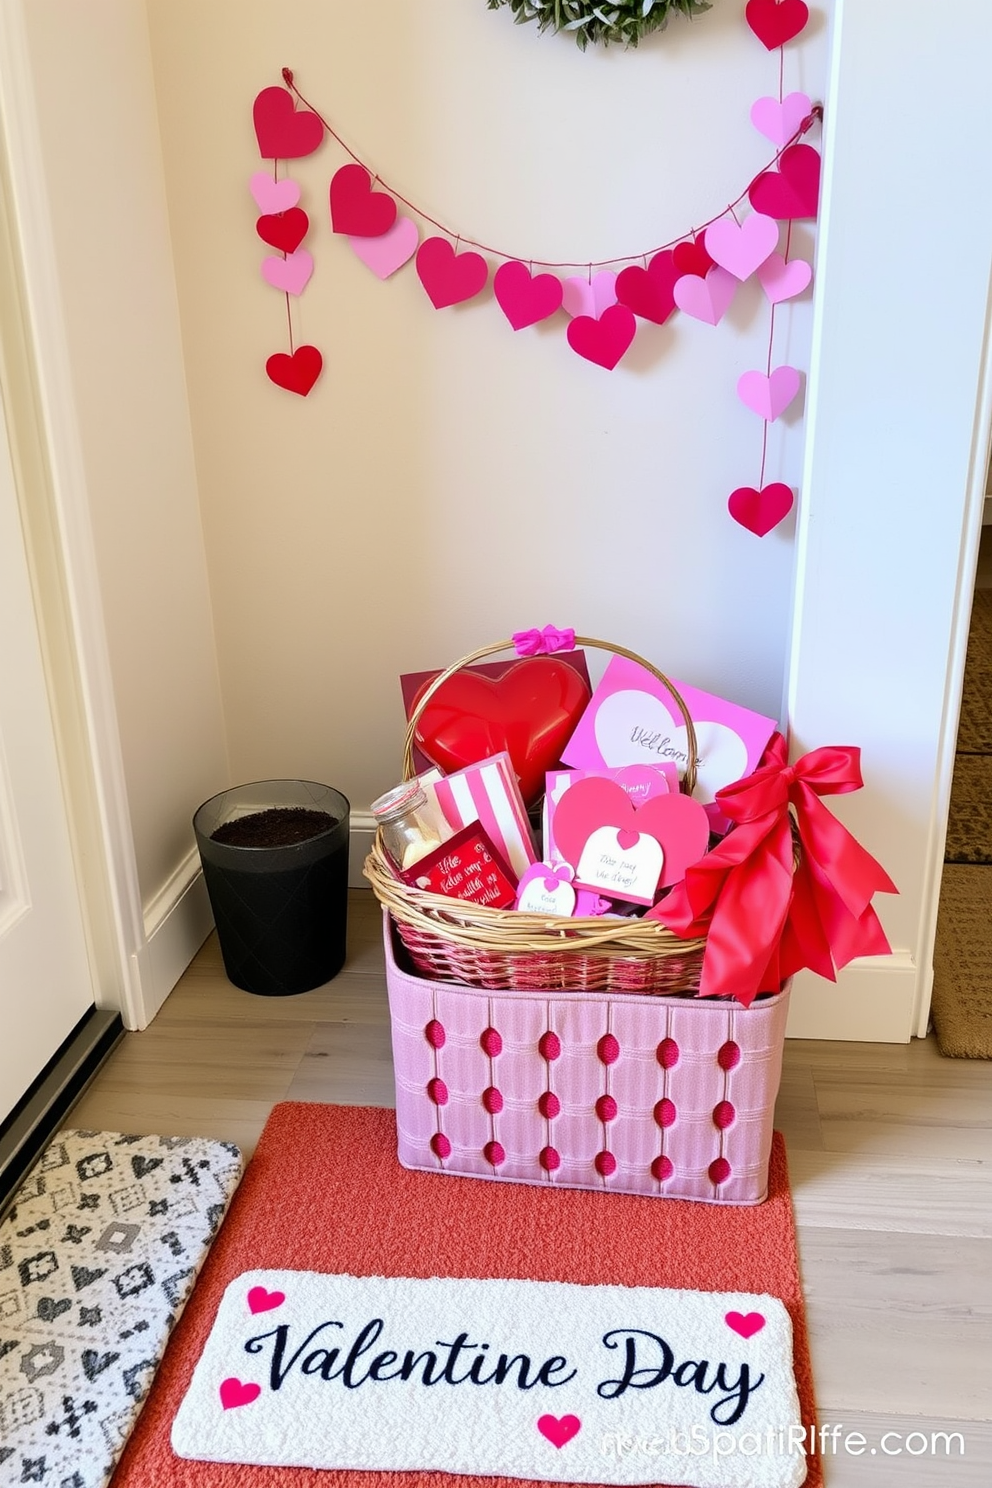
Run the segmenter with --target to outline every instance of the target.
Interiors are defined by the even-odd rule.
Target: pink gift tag
[[[517,889],[516,909],[525,912],[570,917],[574,914],[576,907],[576,892],[572,886],[573,870],[567,865],[553,867],[546,861],[531,866],[520,880]]]
[[[687,868],[705,854],[709,838],[709,821],[701,803],[679,793],[658,795],[638,808],[619,784],[611,780],[589,777],[572,785],[553,810],[555,841],[567,864],[575,867],[575,883],[613,898],[644,905],[652,904],[658,888],[670,886],[683,878]]]
[[[555,843],[552,824],[554,808],[569,787],[578,781],[593,776],[610,780],[621,786],[634,804],[638,806],[659,795],[679,791],[679,778],[677,768],[674,763],[629,765],[616,769],[604,769],[592,772],[569,770],[547,772],[543,819],[545,858],[553,863],[562,856]]]

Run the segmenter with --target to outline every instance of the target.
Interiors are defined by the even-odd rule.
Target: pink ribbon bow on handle
[[[648,913],[683,938],[706,937],[699,996],[733,996],[747,1007],[760,992],[777,992],[785,978],[806,967],[833,981],[837,970],[857,956],[889,953],[890,946],[870,901],[876,892],[899,892],[883,869],[821,802],[820,796],[846,793],[862,788],[859,749],[851,747],[824,747],[811,751],[790,767],[784,738],[774,734],[755,773],[717,792],[716,798],[724,815],[735,824],[723,841],[687,872],[684,881]],[[793,810],[802,848],[795,867],[790,805]]]
[[[543,630],[534,629],[513,633],[512,640],[517,655],[523,657],[548,654],[561,650],[574,650],[575,640],[575,629],[560,630],[548,624]]]

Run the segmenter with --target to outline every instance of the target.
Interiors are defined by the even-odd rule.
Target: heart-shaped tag
[[[795,144],[786,149],[779,158],[778,169],[762,172],[748,188],[749,201],[756,212],[781,221],[817,217],[821,164],[819,152],[812,146],[805,144]]]
[[[674,284],[681,275],[675,264],[674,251],[665,249],[653,256],[646,269],[633,265],[622,270],[616,279],[617,300],[642,318],[662,325],[673,312],[676,304],[673,294]]]
[[[322,142],[325,127],[317,114],[305,109],[296,109],[293,96],[282,87],[274,86],[262,90],[255,98],[253,106],[253,121],[260,154],[265,159],[284,159],[297,158],[311,154]]]
[[[265,243],[286,253],[292,253],[297,249],[309,230],[309,217],[305,211],[297,207],[292,207],[283,213],[261,215],[256,221],[256,232]]]
[[[679,276],[692,275],[704,277],[714,265],[714,261],[706,249],[702,237],[678,243],[672,251],[674,266]]]
[[[706,248],[716,262],[743,283],[778,246],[779,234],[778,224],[772,216],[763,214],[756,208],[755,213],[739,225],[732,217],[725,217],[710,225],[705,231]]]
[[[773,50],[797,36],[805,27],[809,18],[809,11],[805,0],[748,0],[745,10],[745,16],[748,26],[768,50]]]
[[[310,344],[297,347],[293,354],[279,353],[270,356],[266,362],[266,374],[274,384],[304,397],[309,393],[322,371],[322,356],[319,350]]]
[[[526,328],[551,316],[561,307],[563,295],[562,282],[554,274],[539,274],[534,277],[524,263],[510,260],[499,267],[494,276],[493,287],[496,300],[514,330]]]
[[[617,273],[605,270],[597,273],[591,279],[581,276],[570,276],[564,280],[562,305],[569,317],[586,316],[596,319],[608,308],[617,302],[616,285]]]
[[[539,1418],[536,1424],[539,1432],[559,1450],[578,1433],[581,1428],[581,1422],[579,1418],[570,1414],[558,1418],[546,1413]]]
[[[757,269],[757,277],[770,303],[775,304],[794,298],[805,290],[812,280],[812,266],[803,259],[786,260],[780,253],[774,253]]]
[[[247,1298],[248,1307],[252,1314],[256,1314],[278,1308],[285,1302],[285,1294],[281,1291],[274,1291],[270,1292],[264,1287],[259,1285],[251,1288],[248,1293]]]
[[[306,250],[301,248],[283,258],[268,255],[261,264],[262,277],[269,285],[286,293],[296,296],[300,295],[312,276],[314,265],[312,255]]]
[[[662,888],[682,880],[687,867],[699,860],[708,848],[709,821],[702,803],[680,793],[658,795],[638,808],[618,783],[591,776],[575,782],[560,799],[553,813],[553,832],[556,845],[569,864],[576,866],[576,881],[608,893],[611,887],[604,882],[589,883],[579,867],[587,848],[598,832],[612,832],[620,849],[637,849],[643,840],[653,840],[662,848],[663,862],[658,863]],[[634,902],[642,902],[645,896],[637,895]],[[627,898],[625,891],[615,897]]]
[[[221,1402],[225,1411],[230,1409],[248,1405],[258,1398],[261,1393],[261,1387],[255,1383],[241,1382],[237,1377],[231,1377],[222,1381],[219,1388]]]
[[[361,165],[353,163],[340,167],[331,179],[329,195],[332,230],[336,233],[351,236],[379,237],[390,229],[396,220],[397,208],[394,199],[386,193],[374,190],[370,173]]]
[[[787,409],[799,392],[801,384],[801,376],[797,369],[787,365],[773,369],[770,375],[754,370],[746,372],[738,379],[737,390],[740,400],[761,418],[767,421],[774,421]]]
[[[537,863],[528,868],[518,883],[516,906],[518,911],[569,917],[574,914],[576,906],[576,893],[571,882],[574,873],[569,866],[553,867],[546,863]]]
[[[728,1326],[743,1338],[748,1339],[764,1328],[766,1321],[765,1317],[759,1312],[751,1312],[747,1314],[742,1314],[737,1311],[730,1311],[725,1314],[725,1320]]]
[[[267,171],[258,171],[251,176],[249,186],[252,195],[260,211],[265,214],[283,214],[298,204],[300,197],[300,185],[287,177],[277,182]]]
[[[633,312],[625,305],[615,304],[606,308],[599,317],[577,316],[569,324],[566,334],[568,344],[578,355],[608,370],[614,369],[632,343],[636,332],[636,320]]]
[[[411,258],[418,248],[419,230],[414,220],[401,215],[386,232],[376,237],[348,236],[349,245],[358,258],[381,280],[385,281]]]
[[[434,307],[440,309],[469,300],[481,292],[488,280],[488,264],[485,258],[474,252],[457,253],[446,239],[434,236],[425,240],[417,251],[416,262],[417,274]]]
[[[717,325],[730,306],[736,293],[738,281],[730,272],[715,264],[703,278],[696,275],[684,275],[676,281],[673,292],[676,305],[688,315],[712,325]]]
[[[772,96],[760,97],[752,106],[750,113],[751,121],[761,134],[777,146],[785,146],[809,116],[812,106],[809,96],[801,92],[793,92],[780,101]]]
[[[571,665],[553,657],[534,657],[517,662],[496,680],[463,670],[448,678],[429,701],[415,728],[415,740],[422,752],[447,775],[504,751],[508,752],[526,805],[531,805],[543,792],[545,772],[554,766],[590,699],[588,684]]]
[[[794,501],[794,494],[790,487],[780,482],[774,482],[759,489],[748,487],[737,488],[728,499],[728,510],[735,521],[759,537],[763,537],[782,521],[791,511]]]

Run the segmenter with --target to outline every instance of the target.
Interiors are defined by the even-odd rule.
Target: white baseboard
[[[898,952],[888,956],[857,959],[839,973],[837,983],[833,984],[809,972],[800,973],[794,981],[786,1033],[786,1038],[901,1043],[907,1042],[918,1032],[915,1017],[918,971],[910,952]]]
[[[362,867],[371,848],[375,833],[375,819],[370,811],[352,811],[350,818],[349,885],[353,888],[370,889],[369,881],[362,874]]]
[[[145,1019],[141,1026],[145,1028],[158,1011],[213,928],[213,919],[197,849],[193,848],[163,888],[144,911],[145,945],[134,958],[139,973]]]

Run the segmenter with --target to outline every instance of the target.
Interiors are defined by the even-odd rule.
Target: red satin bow
[[[719,808],[735,825],[720,844],[686,872],[685,880],[649,913],[684,938],[707,937],[699,996],[732,995],[747,1007],[760,992],[777,991],[786,977],[806,967],[829,979],[855,956],[887,953],[891,949],[870,900],[876,892],[898,892],[886,872],[819,800],[822,795],[849,793],[862,787],[859,749],[828,746],[811,751],[790,767],[784,737],[775,733],[756,772],[716,793]],[[794,809],[801,849],[795,871],[790,806]]]
[[[542,630],[534,629],[514,633],[512,639],[517,655],[523,657],[552,653],[561,650],[572,650],[575,644],[575,629],[559,630],[549,625]]]

